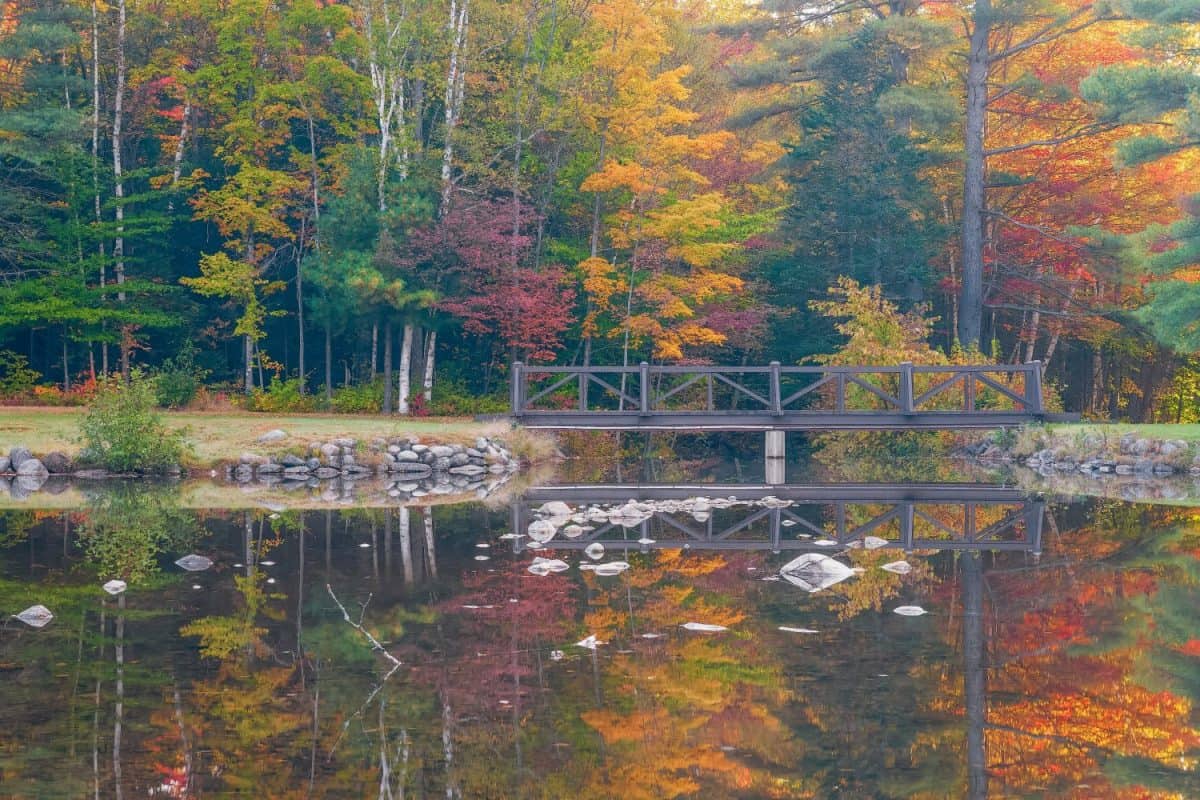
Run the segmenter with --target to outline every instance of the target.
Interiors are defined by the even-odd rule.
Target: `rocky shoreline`
[[[223,473],[226,481],[241,485],[252,484],[291,490],[318,490],[330,500],[353,495],[355,485],[369,482],[391,498],[412,498],[430,495],[469,494],[478,497],[488,496],[520,469],[520,460],[503,443],[488,437],[478,437],[472,445],[421,442],[417,437],[377,437],[364,444],[350,437],[311,442],[291,452],[267,453],[244,452],[235,459],[203,472],[214,478]],[[118,474],[77,464],[66,454],[55,451],[38,458],[24,446],[14,446],[0,460],[0,488],[16,499],[23,499],[38,491],[58,492],[73,479],[93,481],[111,478],[144,477]],[[273,430],[258,439],[265,449],[272,449],[290,437],[284,430]],[[170,478],[184,474],[182,468],[167,473]]]
[[[1009,470],[1017,484],[1029,490],[1064,495],[1096,496],[1139,502],[1163,502],[1188,505],[1200,504],[1200,446],[1180,439],[1158,439],[1131,434],[1110,438],[1095,434],[1081,435],[1071,432],[1024,431],[1007,445],[990,438],[975,442],[956,450],[955,455],[987,468]]]
[[[1180,439],[1153,439],[1126,434],[1114,442],[1098,435],[1079,436],[1076,441],[1067,441],[1060,437],[1034,437],[1026,441],[1019,438],[1012,446],[1005,446],[992,440],[984,440],[966,445],[958,452],[985,465],[1020,464],[1046,476],[1065,473],[1078,473],[1095,477],[1107,475],[1153,477],[1184,475],[1200,476],[1200,448]]]

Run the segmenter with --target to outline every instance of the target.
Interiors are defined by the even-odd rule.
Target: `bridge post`
[[[511,385],[510,389],[511,395],[510,399],[512,415],[519,418],[522,414],[522,404],[523,362],[517,361],[512,365]]]
[[[915,512],[914,503],[911,501],[905,501],[901,507],[900,529],[902,548],[906,555],[910,555],[913,551],[914,547],[914,532]]]
[[[773,361],[769,363],[770,373],[770,398],[773,416],[782,416],[781,387],[781,364],[777,361]]]
[[[906,414],[914,413],[913,375],[913,363],[904,361],[901,365],[899,397],[902,412]]]
[[[640,384],[640,414],[644,416],[648,415],[650,411],[650,407],[649,364],[644,361],[639,364]]]
[[[784,430],[773,429],[765,431],[764,453],[765,475],[765,482],[770,485],[778,485],[786,483],[786,439]]]
[[[1044,412],[1042,390],[1042,361],[1033,361],[1026,364],[1027,370],[1025,378],[1025,411],[1040,414]]]

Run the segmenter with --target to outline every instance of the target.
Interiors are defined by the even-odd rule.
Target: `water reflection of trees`
[[[24,607],[33,593],[57,614],[53,625],[36,633],[10,624],[0,632],[1,765],[6,796],[117,795],[256,792],[259,796],[666,797],[990,796],[1165,797],[1195,795],[1200,654],[1193,612],[1200,598],[1200,534],[1186,513],[1108,503],[1063,514],[1038,563],[1025,554],[911,555],[914,572],[902,577],[876,568],[889,551],[851,550],[847,556],[866,572],[816,596],[757,579],[779,566],[769,553],[633,555],[633,568],[612,579],[575,571],[536,578],[508,555],[473,545],[504,531],[504,519],[478,509],[440,508],[435,515],[419,509],[380,509],[349,514],[242,512],[203,519],[204,538],[181,540],[215,556],[217,567],[198,578],[146,567],[180,555],[169,536],[154,536],[172,552],[108,559],[87,548],[88,536],[124,521],[153,528],[144,498],[118,511],[3,517],[0,602],[5,610]],[[327,583],[352,617],[404,664],[394,672],[329,598]],[[98,592],[99,579],[121,569],[138,578],[122,602]],[[898,602],[922,602],[940,615],[910,621],[886,612]],[[729,625],[716,636],[679,630],[688,619]],[[595,652],[568,645],[591,632],[604,642]],[[797,623],[820,631],[811,637],[777,630]]]

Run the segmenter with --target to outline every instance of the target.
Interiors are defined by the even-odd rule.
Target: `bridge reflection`
[[[539,547],[579,551],[598,541],[606,549],[646,551],[668,549],[796,551],[828,552],[863,545],[913,550],[1009,550],[1040,555],[1045,502],[1014,488],[972,484],[816,484],[794,485],[699,484],[695,485],[595,485],[534,487],[511,505],[514,551]],[[552,537],[530,536],[530,525],[547,517],[557,529]],[[560,505],[558,517],[538,510],[560,502],[571,510],[568,517]]]

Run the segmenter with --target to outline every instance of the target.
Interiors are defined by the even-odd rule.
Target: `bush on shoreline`
[[[178,467],[186,451],[185,432],[169,429],[156,411],[156,381],[135,368],[127,384],[116,377],[104,381],[80,422],[81,460],[114,472],[161,473]]]

